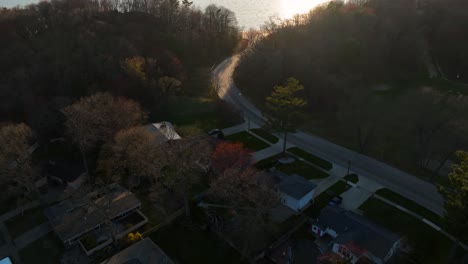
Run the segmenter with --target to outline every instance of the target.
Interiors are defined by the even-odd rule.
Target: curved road
[[[339,146],[328,141],[305,132],[300,131],[294,134],[290,134],[288,142],[298,146],[303,149],[327,160],[344,168],[348,167],[348,160],[352,165],[351,170],[356,173],[370,179],[403,196],[408,198],[440,215],[444,213],[443,199],[434,185],[420,179],[413,175],[409,174],[389,165],[346,148]],[[218,65],[213,71],[213,78],[217,86],[217,91],[220,98],[226,101],[244,113],[244,117],[250,119],[251,122],[260,126],[265,122],[263,115],[257,108],[241,95],[234,83],[232,77],[239,60],[239,56],[237,55],[227,59]]]

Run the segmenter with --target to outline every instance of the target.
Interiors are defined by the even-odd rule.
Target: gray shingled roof
[[[298,200],[302,198],[307,194],[316,188],[317,186],[306,179],[298,175],[295,174],[285,178],[282,182],[278,184],[278,188],[281,192],[286,194]]]
[[[100,264],[174,264],[165,253],[149,238],[146,238],[138,242],[118,253],[109,259]]]
[[[163,121],[165,122],[149,124],[145,126],[146,129],[154,134],[159,142],[160,143],[164,143],[170,140],[174,140],[181,139],[180,135],[178,135],[173,126],[170,122],[169,122]]]
[[[141,204],[134,194],[118,185],[114,184],[105,188],[108,192],[98,198],[93,196],[100,192],[93,193],[84,198],[80,205],[70,200],[65,200],[58,204],[45,209],[44,211],[55,232],[64,241],[71,239],[93,229],[103,222],[108,218],[114,218],[126,212],[138,208]],[[107,211],[105,215],[104,210]]]
[[[338,236],[334,242],[344,245],[351,243],[360,247],[366,250],[375,256],[383,259],[396,242],[400,240],[400,236],[378,225],[373,223],[364,217],[351,211],[345,210],[337,206],[328,206],[322,209],[317,222],[338,232]]]

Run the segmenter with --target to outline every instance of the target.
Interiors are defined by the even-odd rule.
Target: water
[[[326,2],[328,0],[192,0],[195,6],[203,8],[210,4],[222,5],[235,12],[240,26],[246,29],[252,27],[257,28],[260,26],[272,16],[278,16],[281,18],[290,18],[294,15],[300,13],[305,13],[319,4]]]
[[[194,5],[203,9],[210,4],[222,5],[230,9],[235,12],[240,26],[246,29],[252,27],[257,28],[260,26],[272,16],[278,16],[281,18],[289,18],[298,13],[303,13],[307,12],[318,4],[326,2],[328,0],[192,0]],[[18,5],[24,5],[38,2],[38,0],[0,0],[0,6],[11,7]]]

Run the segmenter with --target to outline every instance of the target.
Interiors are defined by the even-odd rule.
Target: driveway
[[[351,161],[351,172],[364,176],[393,191],[431,210],[440,215],[444,212],[443,199],[434,185],[389,165],[335,144],[314,135],[302,131],[289,135],[289,142],[311,153],[329,161],[343,168],[347,167],[348,161]],[[240,93],[233,81],[232,77],[240,57],[236,55],[220,63],[213,71],[213,78],[217,83],[217,91],[220,98],[228,102],[244,113],[244,117],[257,126],[264,125],[264,118],[261,112],[243,96]]]
[[[368,199],[372,194],[371,192],[358,186],[356,186],[351,188],[342,194],[341,196],[343,199],[341,206],[345,209],[350,210],[354,210],[356,209]]]

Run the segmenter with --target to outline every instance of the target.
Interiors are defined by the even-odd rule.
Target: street
[[[443,215],[444,209],[443,197],[438,192],[436,186],[432,184],[384,163],[351,150],[337,145],[326,140],[305,132],[299,131],[288,136],[290,142],[313,154],[329,161],[343,168],[347,168],[349,160],[351,163],[351,171],[371,179],[385,187],[427,208],[440,215]],[[235,85],[232,77],[240,57],[237,55],[227,59],[218,65],[213,71],[213,77],[217,85],[217,91],[220,98],[231,104],[239,110],[244,113],[244,118],[250,121],[252,125],[261,126],[264,124],[265,120],[261,112],[242,95]]]

